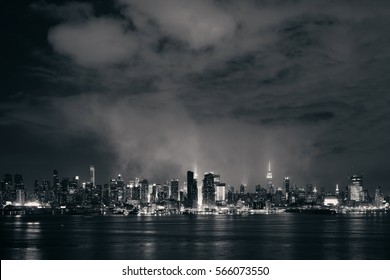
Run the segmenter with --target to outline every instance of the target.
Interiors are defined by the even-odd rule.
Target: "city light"
[[[271,172],[271,161],[268,166],[264,174],[264,185],[257,184],[254,192],[249,191],[248,186],[242,184],[236,188],[224,182],[223,177],[215,171],[204,172],[204,178],[198,178],[194,171],[187,171],[187,180],[183,183],[184,187],[180,188],[179,178],[168,180],[164,183],[151,183],[145,179],[141,180],[137,177],[125,184],[121,174],[104,184],[95,184],[95,165],[90,166],[91,182],[80,182],[80,176],[74,176],[72,181],[68,178],[60,178],[57,170],[53,170],[53,181],[45,180],[36,180],[34,184],[34,192],[28,194],[21,174],[15,174],[14,185],[11,174],[5,174],[1,182],[2,214],[22,214],[39,212],[56,214],[73,213],[91,213],[128,215],[132,214],[151,215],[178,214],[220,214],[231,215],[254,214],[273,214],[288,212],[315,212],[334,213],[380,211],[387,211],[389,207],[389,196],[385,196],[379,186],[375,190],[375,195],[371,196],[363,184],[363,175],[351,175],[344,192],[338,184],[331,190],[311,184],[300,186],[291,182],[290,176],[285,176],[277,183]]]

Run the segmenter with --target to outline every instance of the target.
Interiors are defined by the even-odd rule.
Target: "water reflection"
[[[2,259],[376,259],[390,259],[390,214],[372,215],[357,214],[334,216],[323,216],[299,214],[283,214],[281,215],[218,216],[161,216],[157,217],[121,216],[63,216],[29,217],[0,217],[0,226],[2,237],[0,241]]]

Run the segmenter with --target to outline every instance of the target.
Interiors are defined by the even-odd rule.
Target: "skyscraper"
[[[25,190],[22,175],[18,174],[15,174],[14,177],[14,186],[15,190],[16,198],[15,202],[20,205],[24,205],[25,199]]]
[[[171,180],[171,199],[175,200],[176,201],[180,200],[179,199],[179,183],[178,179],[174,180]]]
[[[290,195],[290,181],[289,177],[285,177],[283,181],[284,188],[285,192],[286,200],[289,201]]]
[[[118,194],[118,200],[119,202],[123,202],[124,201],[124,197],[125,185],[123,180],[121,174],[118,174],[118,176],[116,180],[116,186]]]
[[[273,187],[273,183],[272,178],[273,180],[271,169],[271,164],[269,161],[268,171],[266,176],[267,182],[267,190],[269,193],[273,193],[274,191]]]
[[[203,205],[210,207],[215,206],[215,187],[214,176],[215,178],[214,172],[209,172],[204,174],[203,187]],[[219,174],[215,177],[219,178]]]
[[[188,207],[193,208],[197,208],[198,206],[198,193],[197,180],[194,176],[194,172],[190,171],[187,171],[187,195]]]
[[[359,202],[363,201],[363,174],[359,175],[352,175],[350,178],[350,183],[348,186],[348,200],[351,201]]]
[[[242,197],[245,193],[245,185],[243,184],[241,184],[240,189],[240,195],[242,195]]]
[[[50,185],[50,181],[46,180],[42,180],[42,184],[41,182],[43,193],[44,191],[44,196],[42,197],[42,201],[40,202],[44,202],[46,203],[51,201],[52,197]]]
[[[224,183],[219,183],[216,187],[216,201],[219,202],[225,202],[225,194],[226,184]]]
[[[57,170],[53,170],[53,183],[52,190],[50,190],[49,199],[51,202],[52,200],[56,203],[59,203],[60,191],[60,183],[58,175],[58,171]]]
[[[14,177],[14,182],[15,190],[21,189],[25,189],[24,188],[23,178],[21,174],[15,174]]]
[[[90,165],[90,183],[93,185],[91,186],[95,186],[95,167],[94,165]]]
[[[378,207],[382,206],[383,202],[385,201],[383,193],[380,187],[377,187],[375,191],[375,195],[374,200],[375,206]]]
[[[145,179],[140,182],[141,185],[140,190],[140,199],[142,203],[148,203],[149,201],[149,185],[147,180]]]

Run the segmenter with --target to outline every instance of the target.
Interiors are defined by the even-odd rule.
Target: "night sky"
[[[390,113],[390,0],[364,1],[311,1],[307,0],[285,1],[218,1],[149,0],[85,1],[4,1],[0,4],[2,40],[0,115],[0,173],[23,173],[26,186],[31,187],[35,179],[51,179],[53,169],[58,169],[60,178],[80,175],[82,180],[88,180],[90,163],[96,166],[97,183],[102,184],[121,173],[126,181],[137,176],[159,184],[177,177],[183,182],[187,171],[196,167],[200,178],[204,172],[213,170],[221,175],[221,180],[236,187],[247,183],[249,192],[258,184],[264,185],[269,160],[271,164],[275,187],[280,186],[284,177],[289,175],[292,183],[303,186],[309,183],[332,190],[337,182],[343,189],[352,174],[364,173],[364,187],[372,191],[379,186],[389,194]]]

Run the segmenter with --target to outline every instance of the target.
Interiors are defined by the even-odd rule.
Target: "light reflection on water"
[[[355,215],[355,214],[338,216],[294,214],[282,214],[280,215],[220,216],[160,216],[156,217],[144,216],[46,216],[0,217],[0,228],[1,232],[0,255],[2,259],[390,259],[390,214]]]

